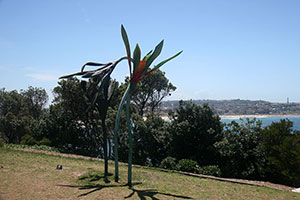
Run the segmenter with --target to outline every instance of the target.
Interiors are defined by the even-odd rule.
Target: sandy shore
[[[232,119],[249,118],[259,118],[276,117],[281,117],[285,118],[296,117],[300,117],[300,114],[295,114],[279,115],[265,115],[259,114],[261,115],[220,115],[220,118],[225,119]],[[162,119],[166,120],[170,120],[168,116],[161,116]]]
[[[277,115],[273,114],[275,115],[220,115],[220,118],[231,119],[247,118],[260,118],[275,117],[287,117],[285,118],[294,117],[300,117],[300,114],[295,114],[281,115]]]

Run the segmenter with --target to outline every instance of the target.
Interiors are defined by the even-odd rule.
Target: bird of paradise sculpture
[[[177,56],[182,53],[182,51],[150,68],[150,67],[153,62],[160,54],[162,50],[164,41],[162,40],[154,49],[147,54],[141,59],[141,51],[139,46],[137,43],[131,58],[131,51],[128,36],[125,29],[123,25],[121,27],[121,33],[122,37],[126,50],[127,56],[122,57],[115,61],[104,64],[91,62],[86,63],[82,68],[81,72],[61,77],[62,78],[66,78],[74,76],[80,76],[83,78],[89,78],[89,82],[94,86],[90,90],[90,94],[89,98],[93,106],[96,102],[100,102],[100,100],[96,100],[102,95],[106,95],[106,98],[108,98],[107,94],[110,93],[109,84],[111,78],[109,77],[117,65],[122,61],[127,59],[128,61],[130,77],[130,80],[126,90],[120,102],[116,118],[114,130],[114,148],[115,170],[115,181],[118,182],[119,178],[118,155],[118,137],[119,127],[121,112],[125,102],[126,104],[126,120],[128,131],[129,148],[128,157],[128,185],[131,186],[132,184],[132,126],[130,119],[130,107],[131,95],[136,86],[137,83],[143,78]],[[103,66],[99,68],[94,70],[84,71],[85,66]],[[110,102],[108,101],[103,101],[105,103]]]

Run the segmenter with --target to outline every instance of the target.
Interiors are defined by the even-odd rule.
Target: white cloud
[[[24,76],[30,77],[36,80],[43,81],[54,81],[58,79],[58,76],[49,74],[27,74]]]

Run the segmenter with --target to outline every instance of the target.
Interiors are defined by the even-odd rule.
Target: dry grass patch
[[[103,162],[99,161],[87,160],[80,158],[63,157],[56,155],[47,155],[40,153],[30,152],[26,152],[0,148],[0,163],[3,167],[0,171],[0,194],[3,199],[20,199],[24,200],[29,199],[112,199],[196,199],[259,199],[267,200],[272,199],[300,199],[300,194],[262,187],[238,184],[187,176],[181,174],[164,172],[153,169],[133,168],[133,175],[134,185],[131,189],[126,186],[127,176],[127,166],[123,165],[120,166],[120,182],[115,184],[113,175],[106,178],[103,175]],[[113,173],[114,169],[113,164],[109,164],[109,171]],[[55,170],[58,164],[63,166],[63,170]]]

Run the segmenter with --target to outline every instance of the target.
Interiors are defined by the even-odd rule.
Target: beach
[[[274,114],[270,115],[266,114],[260,114],[256,115],[220,115],[220,118],[231,119],[249,118],[261,118],[276,117],[280,117],[284,118],[284,117],[288,118],[293,117],[300,117],[300,114],[286,114],[288,115],[280,114]]]
[[[300,117],[300,114],[285,114],[287,115],[281,114],[276,114],[278,115],[274,114],[270,115],[266,114],[258,114],[256,115],[219,115],[221,119],[232,119],[249,118],[261,118],[278,117],[285,118],[296,117]],[[170,120],[169,117],[164,115],[165,116],[161,116],[162,119],[166,120]]]

